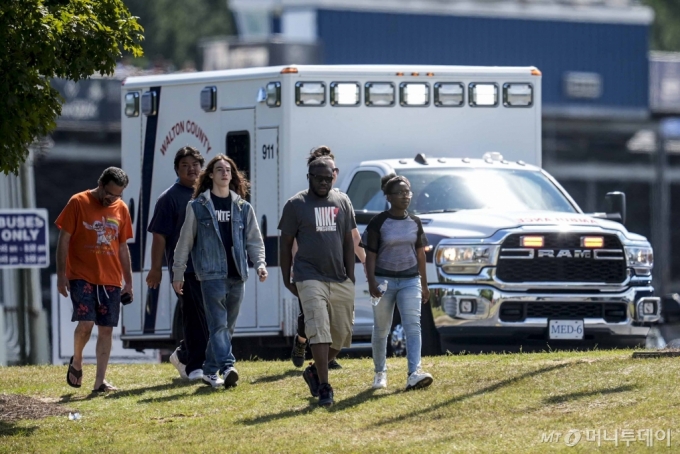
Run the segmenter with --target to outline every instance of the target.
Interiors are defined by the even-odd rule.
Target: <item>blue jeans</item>
[[[229,278],[201,281],[201,287],[209,335],[206,351],[206,358],[203,364],[203,371],[204,375],[221,373],[234,364],[235,358],[233,354],[231,341],[239,312],[244,293],[244,281]]]
[[[374,322],[372,336],[372,349],[375,372],[386,372],[386,353],[387,341],[390,334],[395,303],[399,309],[406,338],[408,369],[409,375],[420,368],[422,342],[420,321],[422,300],[422,290],[420,282],[420,277],[404,278],[376,277],[379,283],[386,279],[388,283],[386,292],[381,298],[377,306],[373,306]]]

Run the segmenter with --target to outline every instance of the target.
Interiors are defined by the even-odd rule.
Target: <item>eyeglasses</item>
[[[332,176],[323,176],[310,173],[309,172],[308,176],[314,179],[317,184],[325,183],[332,184],[333,178]]]
[[[400,191],[396,192],[393,192],[389,194],[397,196],[405,197],[409,198],[413,196],[413,192],[409,191]]]
[[[116,200],[122,198],[122,194],[120,195],[118,195],[111,193],[104,188],[102,188],[105,193],[106,197],[109,198]]]

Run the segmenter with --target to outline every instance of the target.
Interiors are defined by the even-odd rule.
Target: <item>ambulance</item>
[[[208,161],[219,152],[231,157],[252,181],[250,197],[265,243],[269,277],[264,284],[249,278],[234,335],[255,347],[289,346],[296,331],[298,302],[282,284],[278,253],[278,221],[287,198],[308,187],[306,159],[313,146],[326,145],[333,150],[339,170],[338,187],[351,198],[360,232],[374,215],[388,207],[380,191],[380,177],[392,171],[410,178],[414,194],[410,211],[421,217],[429,240],[427,276],[433,296],[422,317],[425,355],[453,350],[461,339],[567,340],[575,344],[602,337],[639,342],[659,316],[659,299],[654,297],[651,282],[653,251],[645,238],[627,231],[621,222],[625,216],[625,195],[610,193],[611,213],[585,214],[559,184],[541,168],[541,73],[536,67],[491,67],[380,65],[349,66],[289,66],[131,77],[122,84],[122,166],[131,179],[124,195],[133,218],[134,237],[130,242],[136,300],[122,309],[122,339],[126,348],[143,349],[176,345],[182,334],[178,306],[166,266],[159,290],[149,290],[144,282],[151,265],[151,235],[146,231],[157,197],[176,181],[172,157],[181,146],[195,146]],[[361,264],[357,263],[353,348],[369,347],[373,322],[369,296]],[[396,320],[390,345],[394,352],[404,351],[404,335]]]

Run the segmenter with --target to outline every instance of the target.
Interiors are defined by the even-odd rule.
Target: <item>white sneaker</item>
[[[237,370],[233,366],[229,366],[223,373],[223,384],[225,388],[237,386],[237,382],[239,377]]]
[[[188,380],[193,381],[198,380],[203,378],[203,374],[202,369],[197,369],[188,374]]]
[[[221,378],[216,374],[210,374],[208,375],[203,375],[202,377],[202,381],[206,384],[212,386],[213,388],[217,388],[222,386],[224,384],[224,380]]]
[[[179,373],[180,377],[183,379],[188,379],[188,377],[186,373],[186,365],[180,362],[180,361],[177,354],[177,349],[169,356],[169,361],[172,363]]]
[[[427,387],[431,385],[433,381],[432,375],[423,371],[419,369],[409,375],[407,381],[406,390],[419,389]]]
[[[386,372],[378,372],[376,373],[375,374],[374,381],[372,387],[374,389],[380,389],[387,388],[387,376]]]

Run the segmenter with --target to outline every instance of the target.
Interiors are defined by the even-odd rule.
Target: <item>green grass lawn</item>
[[[75,390],[65,384],[66,366],[20,367],[0,368],[0,452],[205,452],[238,453],[373,452],[537,452],[556,451],[578,452],[598,450],[597,442],[585,439],[597,431],[611,439],[615,431],[620,439],[624,429],[636,433],[630,446],[601,439],[600,451],[648,452],[653,451],[677,452],[680,440],[680,388],[676,385],[680,374],[680,358],[632,359],[630,350],[493,355],[444,356],[424,358],[423,367],[436,378],[430,389],[405,392],[406,360],[401,358],[388,359],[388,389],[373,392],[370,388],[373,376],[371,359],[342,359],[343,370],[330,371],[336,404],[329,409],[317,408],[316,399],[311,397],[299,371],[286,361],[238,362],[241,380],[237,389],[215,389],[179,380],[172,365],[110,365],[108,379],[122,391],[95,397],[88,395],[94,379],[94,366],[84,366],[83,388]],[[26,395],[57,406],[63,415],[13,421],[2,420],[2,395]],[[652,449],[639,439],[643,429],[672,430],[672,448],[666,448],[666,441],[655,440]],[[569,448],[563,438],[571,430],[580,430],[581,440]],[[81,412],[82,420],[68,420],[68,410]],[[553,432],[553,443],[541,439]]]

